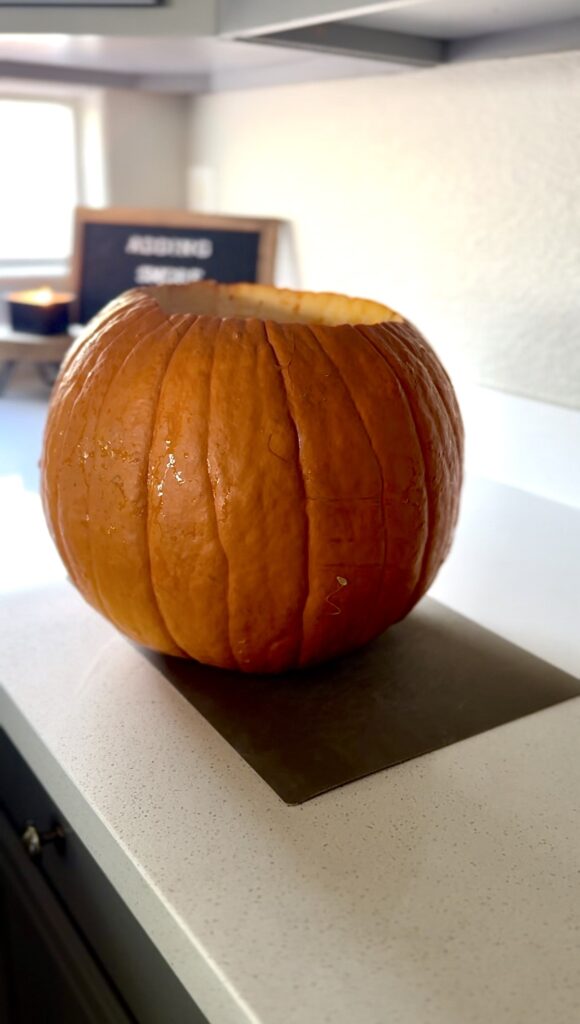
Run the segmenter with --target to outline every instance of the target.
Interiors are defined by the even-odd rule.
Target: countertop
[[[580,698],[562,704],[292,807],[285,805],[142,654],[85,605],[68,584],[43,522],[39,499],[37,461],[47,401],[38,381],[22,379],[27,393],[19,398],[14,387],[0,404],[0,722],[212,1024],[496,1024],[578,1024],[580,1012]],[[456,542],[431,592],[434,597],[571,673],[580,673],[580,480],[578,473],[579,414],[483,390],[464,405],[468,419],[468,472]]]
[[[296,806],[287,807],[144,657],[86,605],[66,582],[42,590],[5,595],[0,601],[0,717],[10,736],[212,1024],[489,1024],[574,1024],[580,1012],[580,697]]]

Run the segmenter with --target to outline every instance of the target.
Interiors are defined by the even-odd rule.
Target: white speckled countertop
[[[0,600],[0,718],[18,747],[210,1021],[214,1024],[485,1024],[575,1024],[580,1015],[580,698],[342,788],[297,807],[287,807],[141,654],[89,609],[66,583],[41,591],[7,595]]]

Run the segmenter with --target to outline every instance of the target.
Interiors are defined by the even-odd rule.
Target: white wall
[[[110,205],[184,207],[186,199],[186,171],[188,140],[188,102],[185,97],[114,89],[102,93],[102,109],[105,171],[105,202]]]
[[[292,220],[296,253],[296,273],[286,268],[281,283],[340,290],[382,300],[402,310],[425,331],[455,373],[487,385],[562,404],[580,406],[580,55],[562,55],[451,66],[407,74],[208,95],[191,100],[190,203],[234,213],[273,215]]]

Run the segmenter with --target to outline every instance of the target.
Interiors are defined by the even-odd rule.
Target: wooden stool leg
[[[41,379],[49,388],[53,387],[57,377],[60,366],[59,362],[49,362],[51,363],[37,362],[36,367],[37,371]]]
[[[0,364],[0,396],[3,394],[7,387],[16,364],[16,360],[7,360]]]

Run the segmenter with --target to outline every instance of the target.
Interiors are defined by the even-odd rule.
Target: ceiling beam
[[[411,66],[427,67],[439,64],[446,59],[446,44],[439,41],[419,36],[405,35],[387,31],[380,31],[348,24],[324,24],[256,37],[252,42],[283,46],[297,49]]]
[[[5,60],[0,60],[0,78],[19,79],[103,87],[124,88],[134,88],[137,76],[131,73],[110,71],[103,71],[92,68],[66,66],[68,65]]]
[[[421,68],[430,68],[446,59],[446,44],[434,39],[427,39],[422,36],[404,36],[397,32],[376,32],[371,29],[360,29],[353,25],[318,25],[310,27],[258,37],[251,42],[279,46],[283,46],[320,53],[333,53],[341,56],[358,57],[368,60],[378,60]]]
[[[352,0],[218,0],[218,34],[228,37],[240,37],[254,38],[261,35],[274,33],[392,10],[416,5],[417,0],[381,0],[377,2],[357,3]]]
[[[580,49],[580,17],[569,20],[511,30],[452,41],[448,44],[448,59],[453,62],[503,58],[548,53],[575,51]]]
[[[0,79],[21,80],[58,84],[117,89],[129,89],[150,92],[185,94],[211,91],[211,77],[205,74],[176,74],[108,71],[85,67],[4,60],[0,60]]]

